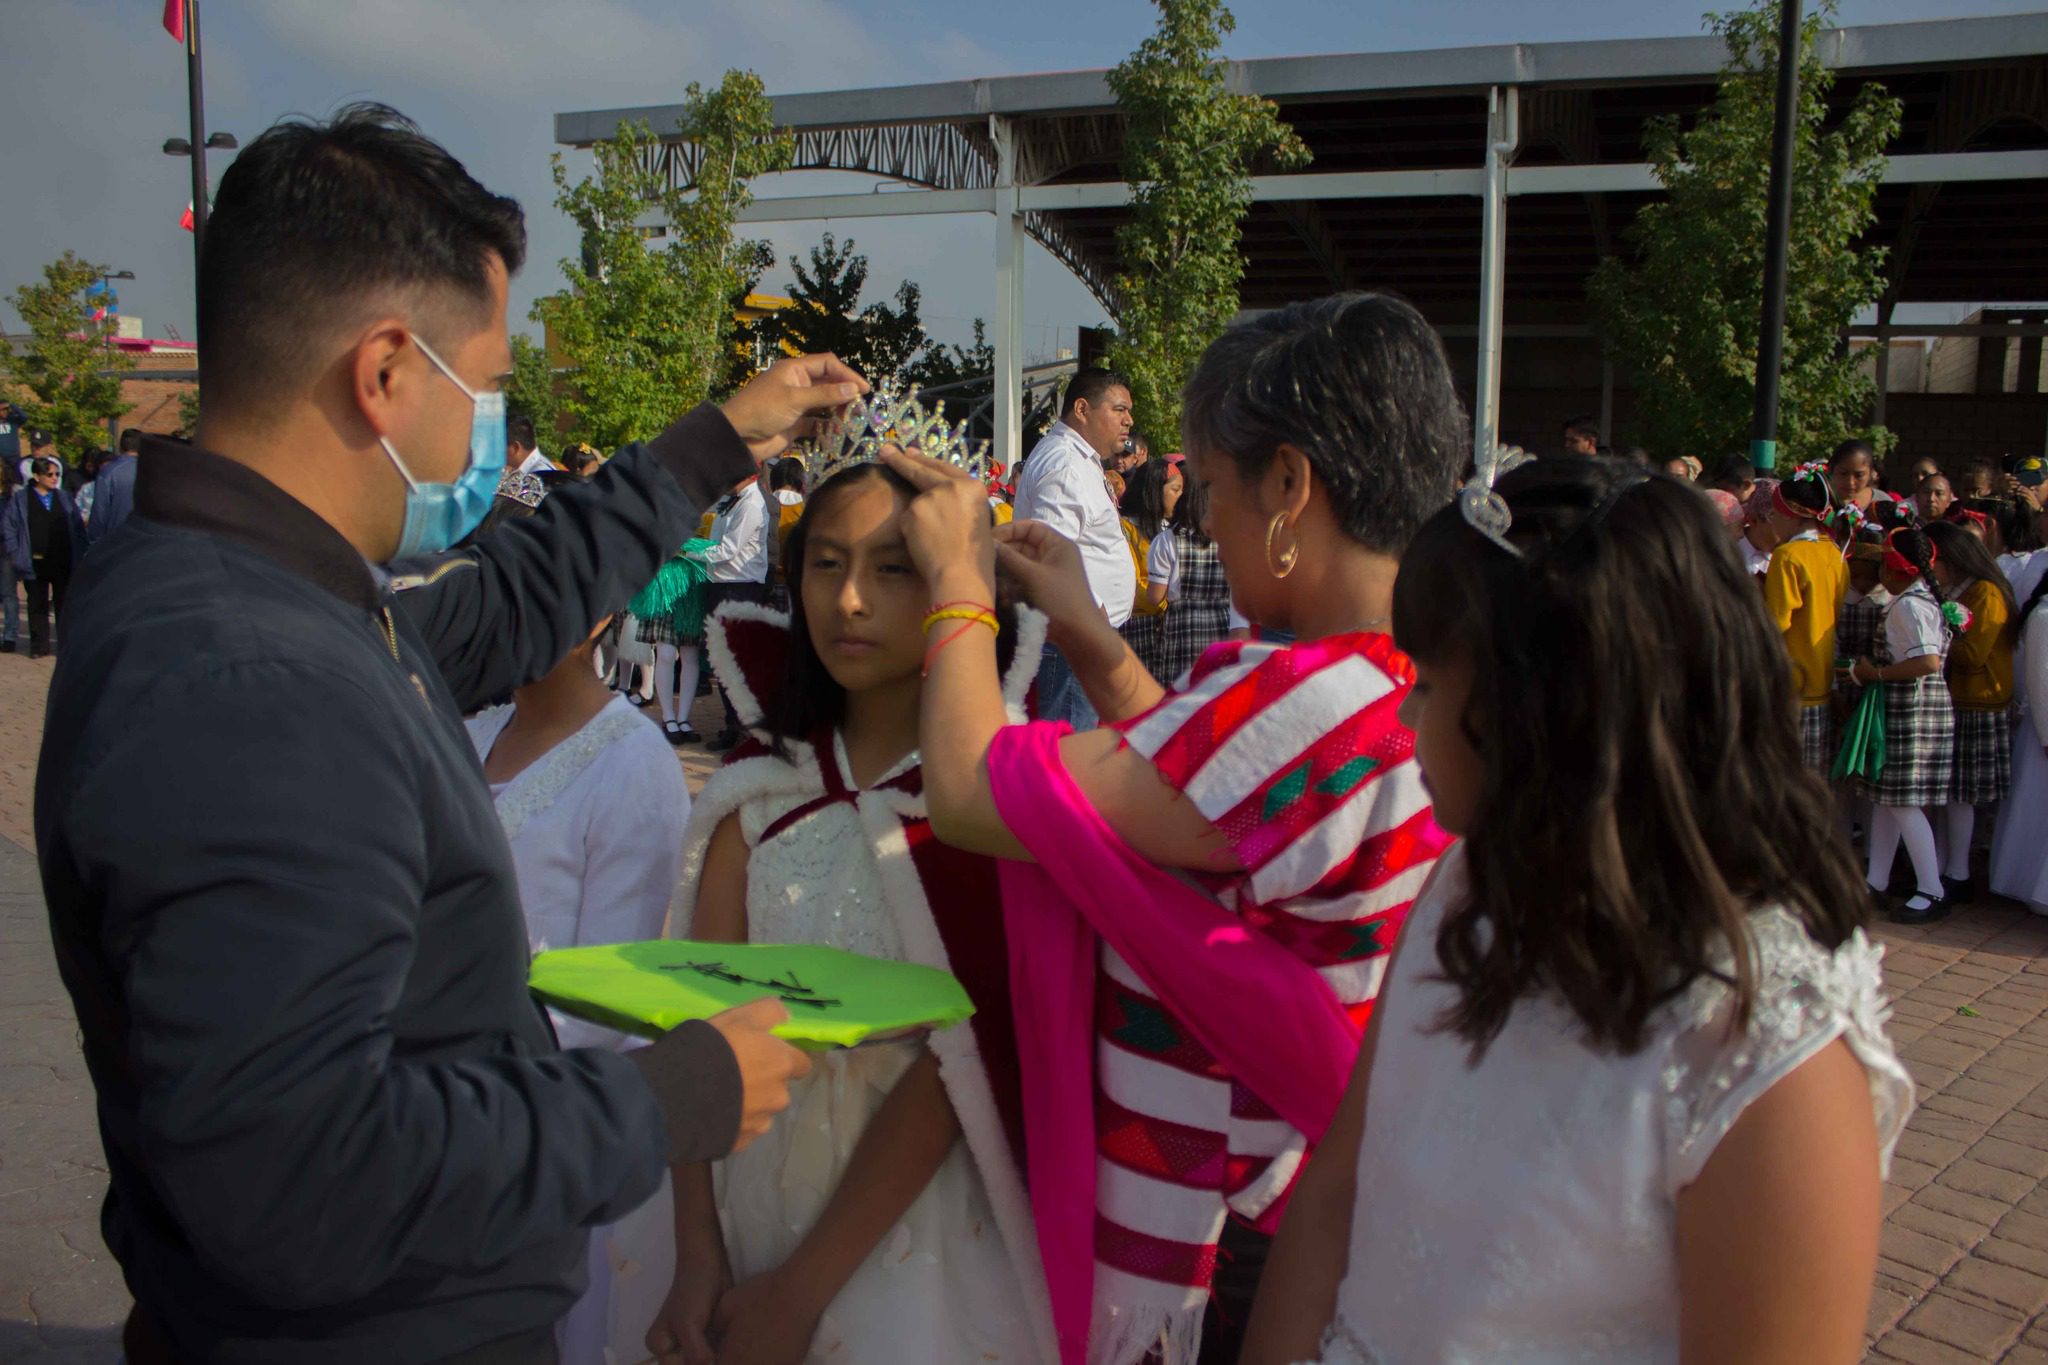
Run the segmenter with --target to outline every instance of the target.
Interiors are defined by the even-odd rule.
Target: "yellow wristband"
[[[984,625],[995,633],[1000,634],[1000,624],[998,618],[989,610],[957,607],[933,611],[924,619],[923,629],[927,634],[934,625],[950,620],[960,620]]]

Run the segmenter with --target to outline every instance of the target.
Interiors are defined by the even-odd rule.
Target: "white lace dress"
[[[965,1142],[957,1143],[928,1185],[831,1303],[821,1320],[808,1360],[816,1365],[988,1365],[1037,1360],[1019,1269],[1013,1264],[973,1158]],[[740,1280],[774,1269],[789,1258],[833,1194],[869,1121],[924,1045],[913,1041],[817,1054],[811,1074],[791,1087],[791,1105],[766,1136],[719,1164],[717,1184],[723,1232],[735,1275]],[[853,802],[831,804],[806,816],[798,827],[763,843],[762,836],[778,819],[811,799],[807,792],[751,798],[739,806],[741,828],[749,847],[747,910],[750,941],[823,944],[879,957],[906,958],[875,855],[873,837]],[[915,764],[914,756],[879,780],[878,787]],[[845,769],[843,747],[831,756]]]
[[[1538,997],[1519,1004],[1476,1068],[1459,1036],[1430,1030],[1454,994],[1438,976],[1434,942],[1447,905],[1463,893],[1463,848],[1447,853],[1437,881],[1410,919],[1383,1003],[1347,1271],[1321,1357],[1325,1365],[1382,1365],[1679,1361],[1675,1196],[1699,1175],[1715,1147],[1750,1103],[1839,1036],[1866,1068],[1884,1167],[1912,1105],[1912,1084],[1885,1034],[1879,950],[1860,931],[1832,954],[1813,942],[1790,913],[1772,907],[1751,919],[1760,968],[1759,993],[1749,1027],[1730,1037],[1728,990],[1704,980],[1665,1009],[1646,1048],[1632,1056],[1591,1052],[1563,1003]]]

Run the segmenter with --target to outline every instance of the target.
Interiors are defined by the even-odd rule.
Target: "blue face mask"
[[[434,366],[474,404],[468,467],[454,483],[421,483],[414,478],[387,438],[379,436],[380,444],[408,485],[403,527],[394,559],[446,550],[474,530],[488,512],[506,462],[506,406],[503,392],[477,393],[468,388],[428,345],[415,335],[413,341]]]

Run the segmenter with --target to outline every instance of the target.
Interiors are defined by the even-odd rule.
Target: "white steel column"
[[[1489,93],[1488,135],[1482,201],[1482,253],[1480,269],[1479,341],[1474,399],[1474,449],[1476,458],[1499,443],[1499,399],[1504,299],[1504,263],[1508,168],[1519,140],[1517,88],[1496,86]]]
[[[1021,446],[1022,333],[1021,312],[1025,233],[1016,180],[1015,127],[1009,119],[991,116],[991,132],[997,151],[997,186],[995,190],[995,268],[996,296],[993,344],[994,356],[994,458],[1003,465],[1010,479],[1023,453]]]

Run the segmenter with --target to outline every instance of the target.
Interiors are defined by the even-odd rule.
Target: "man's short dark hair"
[[[62,475],[62,466],[56,459],[47,457],[38,457],[31,461],[31,472],[38,475]]]
[[[535,424],[529,416],[519,413],[513,413],[507,417],[507,433],[508,441],[525,450],[533,450],[537,448]]]
[[[1068,383],[1064,393],[1060,415],[1063,419],[1072,415],[1078,402],[1086,399],[1091,405],[1100,403],[1111,389],[1122,388],[1129,392],[1130,385],[1125,377],[1111,370],[1100,367],[1087,367],[1079,370]]]
[[[1590,415],[1577,415],[1567,420],[1563,426],[1563,433],[1566,440],[1576,437],[1589,441],[1597,447],[1601,439],[1601,434],[1597,418]]]
[[[331,334],[390,306],[405,292],[437,291],[482,313],[489,307],[488,258],[494,254],[516,273],[526,251],[523,215],[516,201],[487,192],[452,156],[396,111],[378,103],[348,105],[330,121],[290,120],[274,125],[243,149],[222,177],[208,221],[199,276],[197,316],[203,402],[264,407],[306,380]]]
[[[142,434],[138,428],[129,427],[122,430],[119,437],[118,448],[122,454],[134,454],[139,452],[142,438]]]

